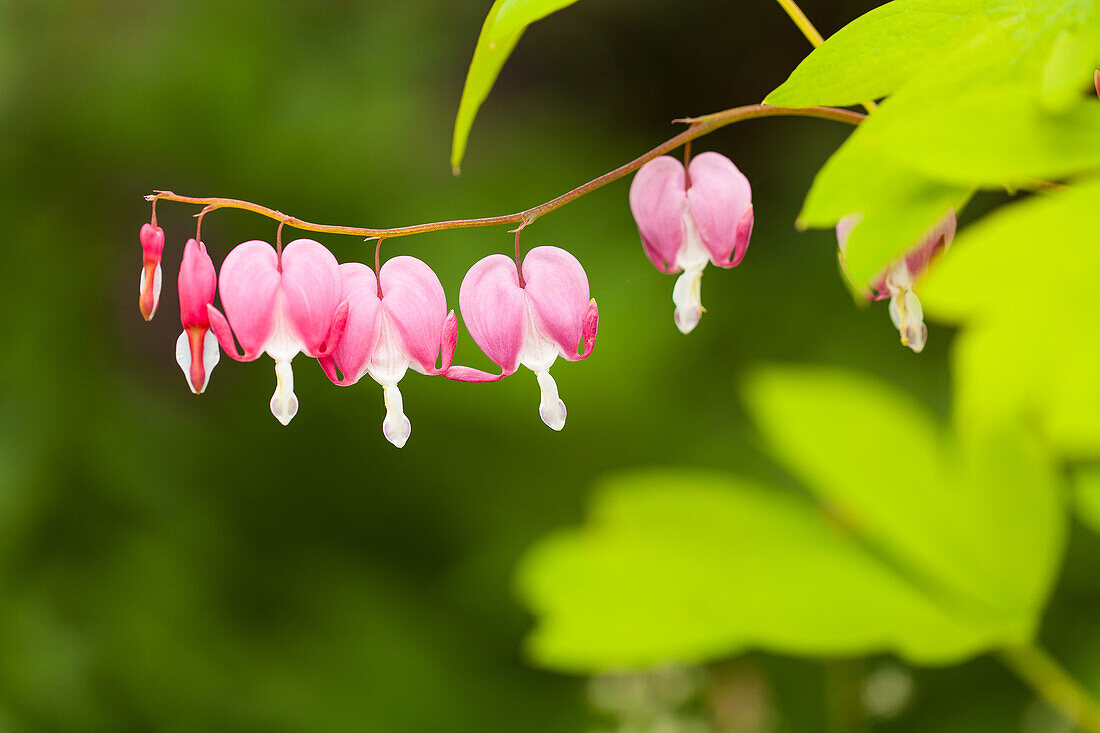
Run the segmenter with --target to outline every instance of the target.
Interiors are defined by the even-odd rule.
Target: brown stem
[[[374,264],[374,268],[376,276],[377,294],[380,301],[384,298],[380,277],[380,252],[382,244],[384,240],[382,238],[378,238],[376,244]]]
[[[517,213],[491,217],[442,221],[388,229],[318,224],[291,217],[268,207],[237,199],[216,197],[195,197],[179,195],[169,191],[157,191],[145,197],[150,201],[160,199],[206,206],[210,210],[217,208],[230,208],[249,211],[277,220],[297,229],[320,233],[343,234],[372,238],[379,237],[392,238],[443,230],[516,224],[526,226],[542,216],[635,171],[651,160],[727,125],[746,120],[766,117],[793,116],[819,118],[855,125],[860,124],[867,115],[845,109],[824,107],[790,108],[758,104],[738,107],[701,117],[677,120],[689,124],[689,128],[635,159],[545,203]]]
[[[518,283],[521,288],[525,288],[525,283],[522,271],[521,257],[520,240],[520,236],[524,226],[523,224],[515,230],[515,244],[514,257],[517,271]]]

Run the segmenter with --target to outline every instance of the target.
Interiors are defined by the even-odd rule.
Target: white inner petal
[[[204,336],[203,359],[205,378],[202,388],[199,393],[204,392],[209,382],[213,370],[220,360],[220,348],[217,339],[211,330],[207,329]]]
[[[411,434],[411,423],[403,412],[403,399],[399,389],[396,384],[383,386],[386,415],[383,422],[383,433],[387,440],[400,449],[407,441]]]
[[[380,314],[380,329],[377,342],[367,366],[367,370],[373,379],[383,386],[390,385],[396,385],[406,373],[411,363],[404,351],[397,342],[396,331],[387,312],[383,308]]]
[[[288,363],[299,353],[303,350],[304,346],[291,331],[284,310],[284,301],[282,292],[277,293],[274,311],[274,326],[263,350],[277,362],[283,361]]]
[[[183,331],[178,338],[175,347],[175,355],[177,363],[183,372],[190,388],[193,393],[199,393],[191,382],[190,370],[191,364],[190,344],[187,332]]]
[[[536,376],[541,390],[540,415],[545,424],[554,430],[558,431],[562,430],[566,422],[567,412],[564,402],[559,398],[557,386],[555,381],[548,371],[536,371]]]
[[[564,403],[559,397],[556,383],[547,371],[560,355],[564,355],[559,345],[546,336],[536,325],[530,300],[525,294],[525,316],[524,339],[518,358],[519,363],[535,373],[541,390],[540,414],[544,422],[554,430],[561,430],[564,425],[566,417],[566,408]]]
[[[155,312],[158,306],[163,284],[162,266],[159,262],[155,268],[153,286],[153,311]]]
[[[191,368],[192,358],[190,348],[190,342],[186,330],[180,334],[176,344],[175,353],[177,362],[184,374],[192,393],[199,394],[205,391],[214,368],[220,360],[220,349],[216,338],[210,330],[206,330],[204,337],[202,358],[204,371],[204,382],[198,388],[192,383],[191,374]]]
[[[923,319],[923,310],[917,294],[911,289],[892,286],[890,290],[891,294],[889,309],[891,320],[899,331],[902,345],[906,346],[918,353],[922,352],[927,340],[927,328]]]
[[[519,364],[535,372],[544,371],[550,368],[561,352],[561,348],[538,328],[534,320],[533,307],[525,293],[524,314],[525,321],[524,328],[524,339],[518,357]]]
[[[272,413],[281,424],[288,425],[298,411],[298,400],[294,392],[294,378],[290,361],[276,360],[275,367],[277,382],[276,388],[270,402],[270,406]]]
[[[677,255],[675,264],[683,270],[674,287],[673,298],[675,306],[674,321],[681,332],[687,334],[695,328],[705,310],[701,302],[701,279],[705,268],[709,260],[709,253],[704,246],[685,199],[682,214],[685,236],[684,243]]]

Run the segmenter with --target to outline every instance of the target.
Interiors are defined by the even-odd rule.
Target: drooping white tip
[[[557,386],[555,381],[548,371],[537,371],[536,375],[541,391],[541,396],[539,412],[543,421],[547,426],[556,431],[562,430],[566,422],[567,412],[564,402],[559,398]]]
[[[675,304],[674,321],[678,329],[684,334],[688,334],[697,326],[704,311],[701,301],[701,280],[703,273],[703,269],[686,269],[678,278],[673,289],[673,300]]]
[[[906,346],[916,353],[922,352],[927,342],[927,328],[923,319],[923,309],[918,297],[915,292],[908,288],[902,288],[892,292],[889,307],[889,311],[892,321],[899,331],[902,345]]]
[[[270,401],[270,408],[272,413],[279,422],[285,426],[289,424],[296,414],[299,406],[297,398],[293,391],[294,379],[291,365],[289,361],[276,361],[275,366],[277,382],[276,389]]]
[[[411,434],[411,423],[403,412],[403,400],[400,390],[396,385],[383,385],[384,399],[386,410],[386,416],[383,421],[383,433],[386,439],[397,448],[403,447]]]
[[[200,394],[204,392],[208,384],[213,369],[220,361],[220,348],[216,338],[210,330],[206,330],[203,339],[203,351],[201,357],[201,367],[202,371],[201,384],[197,386],[195,376],[197,366],[191,353],[191,347],[187,331],[182,332],[177,340],[175,350],[176,360],[184,374],[191,391],[195,394]]]

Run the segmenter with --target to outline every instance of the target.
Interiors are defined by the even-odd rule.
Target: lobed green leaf
[[[826,655],[894,652],[917,664],[951,664],[989,649],[1031,640],[1064,546],[1063,500],[1047,457],[1034,441],[1010,426],[951,442],[935,419],[895,389],[851,374],[826,370],[784,369],[760,372],[748,382],[748,405],[768,443],[818,499],[733,478],[690,471],[658,470],[623,475],[602,485],[586,526],[545,539],[527,555],[519,571],[519,590],[539,621],[527,644],[532,657],[543,665],[576,672],[705,661],[757,648],[784,653]]]
[[[956,419],[962,427],[989,422],[1025,419],[1036,422],[1062,456],[1080,458],[1100,457],[1100,429],[1094,417],[1100,410],[1100,350],[1096,349],[1092,325],[1100,321],[1100,304],[1094,294],[1094,274],[1100,270],[1100,250],[1095,244],[1100,225],[1100,181],[1093,181],[1004,207],[962,232],[956,244],[917,286],[927,316],[968,326],[957,340],[953,356],[956,385]]]

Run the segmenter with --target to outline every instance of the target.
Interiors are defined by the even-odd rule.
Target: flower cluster
[[[524,366],[534,371],[542,393],[540,413],[545,423],[556,431],[563,428],[567,412],[548,369],[559,356],[574,362],[591,354],[599,322],[596,302],[590,298],[586,273],[575,257],[558,247],[535,247],[519,265],[503,255],[491,255],[472,266],[460,290],[461,312],[476,343],[501,370],[499,375],[452,364],[459,326],[438,278],[426,263],[409,256],[393,257],[376,272],[361,263],[340,264],[324,245],[310,239],[297,239],[284,248],[261,241],[247,241],[230,250],[218,273],[203,243],[192,237],[185,245],[178,282],[182,332],[176,344],[176,358],[193,393],[202,394],[223,350],[236,361],[253,361],[265,354],[274,360],[276,385],[269,409],[286,426],[298,411],[292,362],[299,353],[316,360],[333,384],[348,387],[368,375],[382,387],[386,411],[382,433],[394,445],[401,448],[412,433],[398,385],[409,369],[464,382],[496,382]],[[140,235],[146,254],[140,296],[141,312],[151,318],[159,291],[162,236],[146,224]],[[147,242],[157,246],[153,262]],[[215,294],[220,295],[221,311],[214,305]]]
[[[337,386],[351,386],[368,375],[381,386],[386,410],[382,434],[398,448],[404,445],[412,432],[398,384],[410,370],[464,382],[496,382],[525,367],[534,373],[541,392],[539,416],[554,431],[564,428],[567,412],[549,368],[560,358],[573,362],[591,355],[598,327],[598,311],[583,267],[572,254],[553,246],[534,247],[521,261],[517,234],[515,260],[497,253],[475,263],[463,279],[459,295],[460,312],[474,342],[499,369],[499,374],[452,364],[459,326],[439,279],[427,264],[411,256],[396,256],[374,270],[357,262],[340,264],[320,242],[301,238],[286,245],[248,240],[228,253],[219,274],[198,235],[185,243],[178,284],[182,331],[176,343],[176,359],[193,393],[202,394],[223,350],[236,361],[253,361],[265,354],[274,360],[276,383],[269,409],[286,426],[298,412],[292,363],[300,353],[317,360],[325,375]],[[630,189],[629,200],[646,255],[661,273],[681,273],[673,289],[674,323],[686,335],[698,325],[702,313],[701,278],[708,263],[724,269],[737,266],[746,254],[755,219],[748,179],[723,154],[701,153],[686,166],[670,156],[656,157],[640,167]],[[928,336],[915,284],[938,252],[949,245],[956,229],[953,211],[921,241],[861,290],[869,300],[890,299],[890,314],[904,345],[919,353]],[[162,192],[149,197],[154,203],[153,221],[140,229],[143,262],[138,301],[145,320],[153,318],[161,293],[164,231],[156,226],[155,202],[162,195],[197,203],[210,202]],[[860,218],[856,215],[843,218],[836,226],[842,266],[848,237]],[[283,214],[252,205],[246,206],[284,221]],[[501,217],[476,222],[499,223]],[[220,294],[221,311],[213,304]]]

